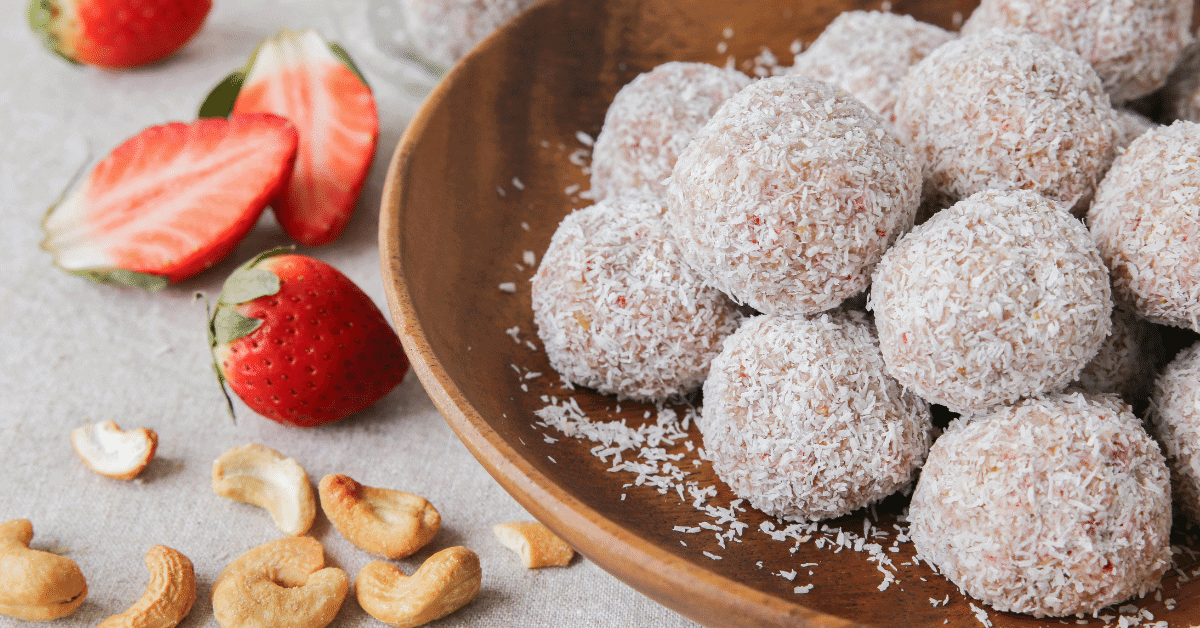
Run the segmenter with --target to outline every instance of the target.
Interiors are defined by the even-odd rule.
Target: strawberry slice
[[[294,171],[284,193],[271,204],[282,228],[293,240],[308,246],[326,245],[338,238],[350,220],[373,159],[379,131],[378,113],[372,92],[344,50],[309,29],[298,33],[285,30],[260,44],[245,71],[233,74],[214,90],[201,109],[201,116],[261,112],[284,115],[299,128],[300,145]]]
[[[52,253],[58,267],[99,281],[154,289],[190,277],[219,261],[249,232],[271,199],[279,192],[291,169],[299,143],[296,128],[285,118],[269,114],[251,114],[222,119],[202,119],[190,124],[176,122],[148,128],[118,146],[92,170],[91,174],[48,213],[42,225],[47,235],[41,246]]]

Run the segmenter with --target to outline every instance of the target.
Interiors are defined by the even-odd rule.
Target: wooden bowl
[[[629,427],[655,422],[653,408],[562,387],[539,344],[532,318],[526,250],[540,258],[562,216],[589,203],[565,191],[571,186],[590,187],[574,153],[586,147],[576,133],[598,134],[607,107],[620,87],[640,73],[672,59],[724,64],[731,55],[741,67],[767,47],[786,65],[795,39],[809,43],[842,10],[880,8],[872,1],[632,0],[549,0],[532,8],[482,44],[448,74],[410,124],[392,160],[382,201],[380,244],[389,304],[415,371],[452,428],[493,477],[527,509],[589,559],[653,599],[704,624],[715,626],[977,626],[980,611],[997,627],[1058,625],[1058,621],[996,612],[958,593],[957,588],[912,557],[913,549],[893,527],[908,500],[896,495],[872,509],[827,522],[804,541],[775,541],[759,528],[766,522],[784,527],[751,508],[736,515],[748,527],[735,539],[722,542],[700,522],[729,527],[692,506],[692,496],[635,484],[636,473],[618,471],[589,452],[594,445],[536,425],[535,412],[547,405],[542,396],[572,397],[593,420],[624,420]],[[1174,599],[1173,611],[1151,597],[1135,603],[1160,619],[1200,624],[1200,580],[1184,581],[1193,565],[1181,555],[1179,568],[1164,580],[1163,599]],[[728,509],[732,495],[687,445],[700,446],[702,440],[693,425],[689,444],[679,440],[666,447],[697,487],[718,486],[708,504]],[[973,8],[972,0],[898,1],[891,9],[949,28]],[[854,537],[863,537],[865,518],[875,534],[855,548]],[[500,284],[514,283],[515,293],[501,291]]]

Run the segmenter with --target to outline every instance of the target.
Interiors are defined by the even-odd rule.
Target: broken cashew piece
[[[478,556],[466,547],[451,547],[436,553],[427,559],[412,576],[405,576],[396,565],[380,561],[370,562],[359,571],[355,584],[357,600],[363,609],[378,620],[398,628],[412,628],[443,617],[471,602],[479,592],[482,575]]]
[[[321,628],[333,621],[349,590],[349,577],[343,570],[333,567],[324,567],[323,545],[311,537],[296,537],[275,540],[253,548],[232,562],[218,577],[213,586],[212,599],[214,615],[223,628]]]
[[[25,519],[14,519],[0,524],[0,614],[27,621],[47,621],[70,615],[82,604],[87,594],[87,583],[77,564],[68,558],[48,552],[30,549],[29,544],[33,536],[32,523]]]
[[[130,480],[139,474],[149,463],[155,454],[158,438],[154,431],[144,428],[122,431],[114,421],[105,421],[97,424],[84,426],[71,430],[70,436],[72,445],[76,453],[89,468],[96,473],[111,478],[122,480]]]
[[[218,495],[262,507],[270,512],[273,520],[280,530],[291,536],[302,536],[312,525],[316,512],[316,501],[308,475],[296,461],[262,445],[250,444],[230,449],[214,461],[212,471],[212,488]]]
[[[493,527],[493,532],[503,545],[518,554],[527,570],[551,566],[566,566],[574,558],[574,550],[564,541],[543,524],[535,521],[523,521],[498,524]]]
[[[411,555],[424,546],[435,536],[440,526],[440,514],[426,499],[410,493],[361,485],[347,475],[334,474],[323,477],[318,488],[321,507],[340,534],[360,549],[391,559],[403,558]]]
[[[196,599],[195,575],[192,562],[180,552],[158,544],[150,549],[145,558],[145,564],[150,573],[150,578],[145,591],[141,598],[123,613],[111,616],[99,624],[98,628],[172,628],[180,623],[190,611]]]

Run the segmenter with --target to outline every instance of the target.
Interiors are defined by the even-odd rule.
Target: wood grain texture
[[[808,44],[842,10],[879,8],[878,2],[709,0],[547,0],[492,36],[451,71],[408,127],[391,163],[382,203],[380,241],[384,277],[391,310],[414,369],[442,414],[473,454],[525,508],[591,560],[660,603],[709,626],[979,626],[972,605],[986,609],[923,564],[911,565],[911,543],[887,551],[899,580],[880,592],[882,574],[865,553],[769,539],[758,527],[770,519],[751,509],[739,516],[750,528],[722,549],[712,532],[685,534],[672,529],[709,520],[685,499],[645,486],[630,486],[632,474],[608,472],[610,465],[588,453],[593,445],[533,425],[544,395],[575,398],[590,416],[641,425],[650,406],[616,401],[585,390],[563,390],[542,352],[514,342],[505,330],[516,326],[522,339],[536,340],[528,281],[534,269],[518,270],[526,250],[541,256],[561,218],[588,203],[563,192],[572,184],[588,189],[587,176],[567,158],[579,147],[578,130],[595,137],[616,90],[640,73],[671,59],[723,64],[732,55],[740,67],[767,46],[784,65],[791,62],[790,44],[798,38]],[[1163,597],[1177,601],[1173,612],[1151,598],[1137,602],[1161,621],[1200,624],[1200,581],[1171,576],[1164,583]],[[892,9],[949,28],[974,7],[971,0],[901,0]],[[895,536],[893,526],[908,500],[896,495],[877,506],[826,523],[861,536],[864,518]],[[689,481],[721,487],[711,503],[727,507],[732,497],[706,463],[689,470]],[[995,627],[1058,626],[1062,623],[987,611]],[[497,288],[504,281],[517,284],[512,295]],[[810,594],[795,593],[795,586],[813,583]],[[684,454],[685,443],[675,442],[668,450]],[[543,372],[542,377],[522,379],[525,371]],[[1195,567],[1184,556],[1180,565],[1185,572]],[[795,581],[777,574],[797,569]],[[693,425],[691,442],[702,444]]]

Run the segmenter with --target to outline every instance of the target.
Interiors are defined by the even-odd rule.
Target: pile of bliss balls
[[[898,491],[911,490],[910,533],[919,555],[968,594],[1000,610],[1041,616],[1082,616],[1155,590],[1170,563],[1172,508],[1194,523],[1200,517],[1200,344],[1169,358],[1161,325],[1200,332],[1200,126],[1186,114],[1200,82],[1200,54],[1190,50],[1191,0],[984,0],[959,34],[892,13],[856,11],[841,15],[784,71],[754,81],[730,67],[673,61],[644,73],[617,93],[595,144],[591,174],[596,203],[563,219],[532,281],[534,319],[552,365],[566,382],[625,399],[656,403],[703,398],[698,427],[714,469],[736,494],[771,517],[814,522],[850,513]],[[935,428],[930,410],[935,403],[957,414],[944,430]],[[1160,124],[1148,116],[1147,102],[1160,102]]]

